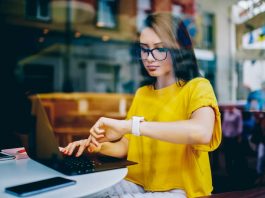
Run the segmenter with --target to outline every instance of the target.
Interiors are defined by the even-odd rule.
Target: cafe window
[[[26,11],[25,9],[26,14],[26,18],[31,19],[43,21],[48,21],[51,19],[50,4],[50,0],[26,0]]]
[[[27,64],[23,66],[23,82],[26,90],[31,90],[37,93],[46,93],[53,92],[54,90],[54,69],[53,65],[45,64]]]
[[[96,26],[100,28],[102,28],[113,29],[117,27],[117,0],[98,0],[97,3],[97,11]]]
[[[204,48],[209,49],[213,49],[214,47],[214,36],[213,38],[214,32],[214,15],[209,13],[205,13],[203,16],[202,24],[203,32],[203,39],[202,43]]]

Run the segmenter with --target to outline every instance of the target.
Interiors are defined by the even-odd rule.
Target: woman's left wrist
[[[130,120],[123,120],[123,135],[131,133],[132,122],[131,118]]]

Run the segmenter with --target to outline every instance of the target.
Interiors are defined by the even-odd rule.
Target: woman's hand
[[[70,143],[64,148],[59,148],[61,152],[62,152],[67,155],[72,155],[77,148],[78,148],[78,150],[75,155],[76,157],[80,156],[86,149],[89,153],[92,153],[99,152],[103,143],[106,142],[110,142],[115,141],[121,139],[121,137],[127,133],[129,133],[131,128],[131,120],[119,120],[108,118],[102,117],[96,122],[92,128],[91,128],[89,137],[86,139],[77,141]]]
[[[91,128],[90,133],[91,134],[88,139],[88,145],[91,142],[98,146],[97,143],[100,142],[110,142],[118,140],[124,135],[127,133],[130,133],[131,127],[131,120],[120,120],[102,117],[94,124],[95,125]]]
[[[90,153],[96,153],[100,151],[102,144],[103,143],[97,143],[99,142],[94,143],[94,139],[92,142],[90,135],[90,138],[77,141],[69,143],[65,148],[59,147],[59,150],[65,154],[65,155],[69,155],[69,156],[73,154],[76,149],[78,148],[78,150],[75,155],[77,157],[78,157],[86,150]]]

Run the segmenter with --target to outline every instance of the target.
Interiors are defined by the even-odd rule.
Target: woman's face
[[[152,28],[145,28],[142,32],[140,36],[141,57],[145,68],[150,76],[154,77],[169,76],[174,76],[172,61],[171,56],[169,51],[166,52],[167,49],[159,37],[154,31]],[[154,58],[150,51],[147,50],[153,50]]]

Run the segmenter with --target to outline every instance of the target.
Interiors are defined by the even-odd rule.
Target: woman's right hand
[[[94,142],[95,141],[92,137],[91,135],[88,139],[78,140],[80,141],[75,141],[70,143],[65,147],[64,148],[60,147],[59,148],[60,151],[66,155],[67,155],[71,156],[78,147],[78,150],[75,155],[77,157],[78,157],[86,150],[90,153],[95,153],[100,151],[102,143]]]
[[[78,150],[75,155],[76,157],[80,156],[87,148],[87,151],[90,153],[100,152],[101,146],[104,142],[109,142],[116,141],[121,138],[125,134],[130,132],[131,125],[131,121],[129,120],[119,120],[108,118],[101,117],[97,122],[96,122],[92,128],[91,128],[89,137],[86,139],[81,140],[70,143],[64,148],[60,148],[60,151],[67,155],[72,155],[76,148],[78,148]]]

